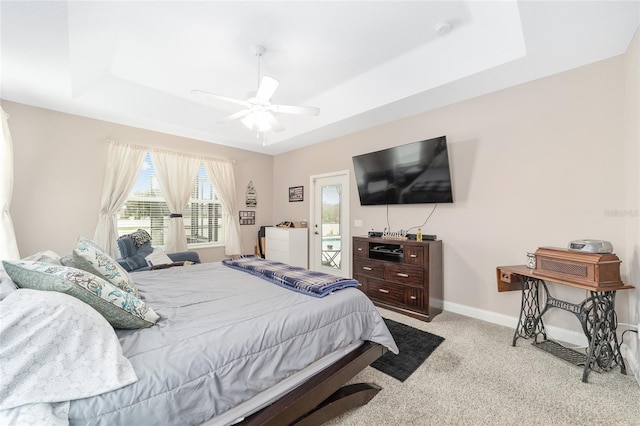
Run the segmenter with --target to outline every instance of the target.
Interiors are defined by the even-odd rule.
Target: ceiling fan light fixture
[[[259,132],[265,132],[271,130],[271,124],[268,115],[270,113],[263,111],[256,111],[242,118],[241,121],[245,126],[251,130],[256,130]]]
[[[285,130],[284,126],[275,118],[274,113],[282,113],[298,115],[318,115],[320,111],[319,108],[313,107],[272,104],[271,99],[279,85],[279,80],[269,76],[262,76],[260,70],[260,60],[265,51],[264,46],[256,45],[256,55],[258,58],[258,90],[245,100],[228,97],[195,89],[191,92],[198,94],[206,94],[214,98],[243,106],[245,109],[236,112],[221,119],[219,122],[224,123],[239,119],[249,129],[256,132],[259,135],[269,131],[277,133]]]

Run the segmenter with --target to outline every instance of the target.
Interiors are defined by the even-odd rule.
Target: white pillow
[[[48,250],[42,251],[26,257],[21,260],[32,261],[61,265],[61,256],[54,252],[55,251]]]
[[[145,258],[149,266],[153,266],[169,264],[173,263],[170,257],[165,253],[164,249],[157,247],[159,248],[154,248],[153,252],[147,256]]]
[[[2,300],[17,289],[17,287],[8,274],[4,269],[0,262],[0,301]]]
[[[129,360],[123,355],[121,346],[113,329],[101,315],[85,303],[66,294],[26,289],[18,289],[0,303],[0,333],[3,343],[0,347],[0,363],[3,368],[0,377],[0,411],[0,418],[10,418],[11,410],[18,406],[22,419],[29,418],[28,412],[31,405],[65,401],[97,395],[117,389],[137,381],[137,377]]]

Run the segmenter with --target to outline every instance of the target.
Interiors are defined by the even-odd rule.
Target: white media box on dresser
[[[280,262],[295,266],[308,268],[308,228],[288,228],[268,227],[266,230],[266,259]]]

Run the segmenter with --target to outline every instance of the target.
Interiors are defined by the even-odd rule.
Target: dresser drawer
[[[357,258],[354,259],[353,274],[356,275],[363,275],[368,277],[375,278],[384,279],[384,263],[379,261],[368,259],[361,259]]]
[[[265,244],[267,252],[272,250],[277,251],[288,251],[289,249],[289,242],[288,240],[276,239],[269,239],[267,242],[268,246]]]
[[[422,289],[414,287],[404,287],[404,303],[408,308],[423,311],[425,310],[424,301],[424,294]]]
[[[423,259],[424,255],[425,247],[419,246],[410,246],[404,245],[404,263],[412,265],[423,265]]]
[[[367,241],[354,240],[354,246],[353,250],[354,254],[355,257],[359,257],[368,258],[369,254],[369,245]]]
[[[385,266],[384,280],[391,281],[413,286],[422,287],[423,285],[423,269],[417,266],[413,266],[387,263]]]
[[[289,264],[290,260],[290,257],[288,251],[269,249],[266,253],[266,257],[265,255],[266,260],[281,262],[287,264]]]
[[[404,286],[397,284],[373,279],[368,281],[367,295],[372,299],[393,304],[404,304]]]
[[[368,282],[369,278],[365,276],[356,274],[354,273],[352,278],[359,282],[359,284],[361,284],[357,287],[366,294],[368,289]]]
[[[284,242],[288,244],[289,240],[289,229],[282,229],[271,227],[266,228],[266,238],[270,240],[279,240]]]

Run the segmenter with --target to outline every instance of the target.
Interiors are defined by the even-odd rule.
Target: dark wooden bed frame
[[[278,426],[289,425],[319,425],[340,414],[352,409],[366,404],[382,389],[378,386],[371,383],[344,384],[386,352],[387,348],[379,344],[367,341],[344,357],[312,377],[295,389],[286,394],[277,401],[248,417],[239,424],[247,426],[264,425]]]

